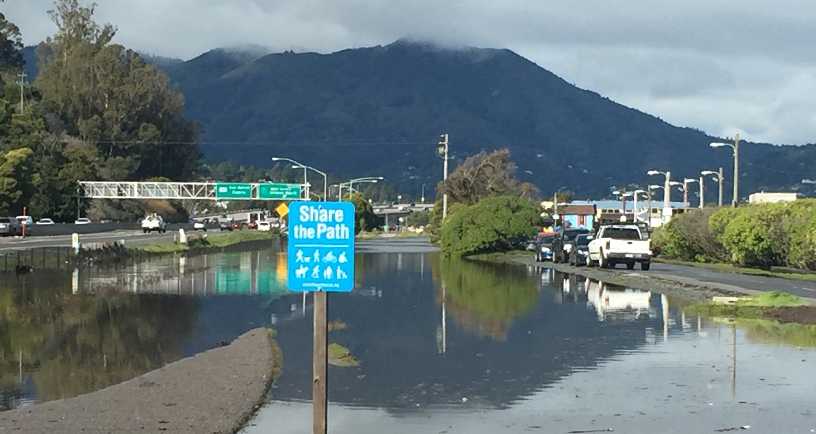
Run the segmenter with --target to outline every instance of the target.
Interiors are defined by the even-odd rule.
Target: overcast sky
[[[522,0],[98,0],[97,19],[118,26],[118,42],[143,52],[188,59],[212,48],[252,44],[283,50],[330,52],[344,48],[385,44],[404,36],[452,45],[510,48],[570,82],[679,125],[698,128],[715,135],[728,136],[739,130],[751,140],[785,144],[816,143],[816,3],[812,0],[628,0],[619,2],[607,0],[558,1]],[[34,44],[55,31],[46,14],[52,0],[6,0],[0,9],[21,28],[26,44]]]

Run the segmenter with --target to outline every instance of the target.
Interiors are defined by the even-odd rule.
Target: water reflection
[[[111,294],[104,296],[72,295],[67,286],[69,275],[57,272],[18,279],[19,287],[13,288],[6,281],[0,289],[0,405],[0,410],[16,407],[34,399],[45,400],[67,398],[118,383],[182,357],[184,337],[190,333],[196,320],[197,302],[192,299],[177,299],[169,303],[159,296],[133,297],[123,294]]]
[[[329,320],[336,324],[328,339],[344,346],[361,362],[358,367],[330,367],[329,397],[337,413],[344,413],[361,424],[335,425],[331,432],[440,432],[452,419],[476,432],[518,432],[504,415],[513,414],[533,425],[546,412],[568,419],[573,415],[596,415],[609,410],[637,412],[625,406],[664,404],[667,395],[680,396],[684,402],[745,400],[756,387],[769,397],[777,392],[757,385],[767,360],[785,365],[784,378],[774,382],[812,387],[795,391],[803,403],[816,385],[799,360],[816,358],[816,351],[778,347],[779,342],[802,346],[813,341],[813,331],[760,323],[726,323],[686,316],[681,303],[662,294],[623,288],[549,270],[442,260],[432,253],[361,253],[356,258],[357,285],[354,293],[330,295]],[[284,358],[284,370],[270,394],[277,404],[266,409],[275,415],[275,432],[307,432],[308,418],[295,417],[300,402],[311,398],[312,319],[300,294],[285,293],[285,258],[276,248],[180,258],[166,257],[118,268],[31,275],[21,280],[0,276],[0,408],[10,408],[34,401],[71,396],[121,381],[178,358],[212,348],[254,327],[274,325]],[[473,426],[455,415],[474,412],[490,422],[483,427]],[[688,417],[682,403],[665,404],[666,408]]]
[[[79,270],[76,285],[84,291],[96,293],[111,292],[149,293],[204,296],[221,295],[273,295],[286,293],[286,275],[287,263],[285,254],[275,249],[256,251],[239,251],[222,253],[217,256],[209,255],[201,255],[189,257],[159,257],[114,268],[106,268],[98,270],[92,268]]]

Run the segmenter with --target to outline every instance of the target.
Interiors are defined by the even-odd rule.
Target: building
[[[792,202],[798,199],[798,193],[786,193],[788,192],[772,193],[761,192],[757,193],[754,193],[749,196],[749,204],[766,204],[775,203]]]
[[[596,216],[596,207],[593,205],[562,205],[558,206],[557,211],[559,225],[564,228],[568,229],[585,228],[583,229],[593,230]]]

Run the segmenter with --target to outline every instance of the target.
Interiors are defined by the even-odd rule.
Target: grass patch
[[[690,305],[687,311],[694,314],[699,314],[711,317],[721,317],[751,319],[760,319],[766,317],[769,311],[776,309],[803,306],[808,305],[800,297],[790,294],[782,292],[767,292],[753,296],[740,299],[731,304],[724,304],[709,302]]]
[[[331,343],[328,347],[328,360],[329,364],[339,367],[357,367],[360,363],[351,353],[346,347],[336,343]]]
[[[264,232],[243,230],[209,235],[205,234],[201,236],[188,236],[188,244],[183,244],[176,242],[169,241],[151,244],[135,248],[150,253],[164,254],[171,253],[182,253],[191,250],[211,248],[222,248],[238,244],[244,242],[273,239],[276,235],[270,232]]]
[[[653,258],[655,262],[696,267],[722,272],[767,277],[772,277],[808,281],[816,281],[816,273],[781,267],[772,267],[769,269],[765,269],[735,266],[730,264],[720,263],[703,263],[677,260],[662,258]]]

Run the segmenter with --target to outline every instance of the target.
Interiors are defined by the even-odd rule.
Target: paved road
[[[816,282],[781,278],[745,275],[741,274],[720,272],[697,267],[658,263],[653,263],[650,272],[659,277],[686,279],[691,279],[699,281],[742,288],[757,291],[784,291],[803,297],[816,298]]]
[[[118,241],[124,240],[126,245],[141,244],[148,244],[163,240],[171,240],[178,234],[175,232],[144,234],[140,231],[136,230],[120,230],[118,231],[80,235],[80,240],[83,245],[98,243],[112,243]],[[45,247],[71,247],[71,235],[58,235],[56,236],[45,236],[22,239],[18,237],[10,238],[0,238],[0,251],[27,249]]]

